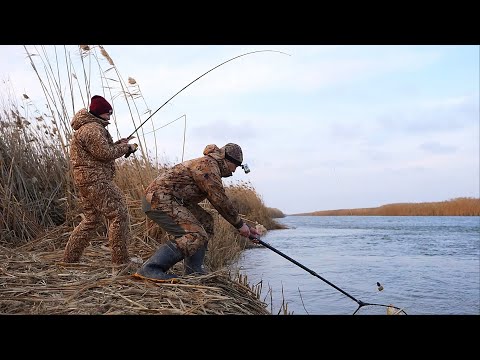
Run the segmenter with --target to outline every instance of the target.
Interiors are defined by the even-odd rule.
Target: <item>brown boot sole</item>
[[[149,278],[141,275],[137,273],[133,274],[132,276],[135,278],[143,280],[148,280],[153,282],[162,283],[169,283],[173,284],[176,283],[180,283],[180,279],[178,278],[165,279],[165,280]]]

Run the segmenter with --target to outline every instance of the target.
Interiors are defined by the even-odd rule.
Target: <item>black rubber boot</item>
[[[184,255],[180,251],[175,243],[171,241],[168,241],[160,247],[137,271],[136,274],[141,276],[141,277],[158,280],[166,280],[179,277],[176,275],[166,273],[171,267],[184,258]]]
[[[184,271],[185,275],[196,274],[203,275],[207,273],[204,268],[203,266],[203,262],[205,257],[206,251],[206,246],[201,246],[197,251],[196,253],[189,257],[186,257],[184,261]]]

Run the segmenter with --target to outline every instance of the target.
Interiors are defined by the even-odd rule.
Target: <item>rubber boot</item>
[[[176,275],[166,273],[171,267],[184,258],[184,256],[173,241],[168,241],[160,247],[137,271],[135,275],[145,278],[159,280],[166,280],[179,277]]]
[[[184,273],[185,275],[196,274],[203,275],[207,273],[204,268],[203,266],[203,262],[205,257],[206,251],[206,246],[201,246],[197,251],[196,253],[189,257],[186,257],[184,261]]]

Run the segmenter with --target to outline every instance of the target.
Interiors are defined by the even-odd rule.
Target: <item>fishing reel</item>
[[[127,152],[124,156],[126,158],[127,158],[132,154],[137,151],[138,147],[138,144],[134,143],[135,144],[129,144],[130,146],[129,150]]]

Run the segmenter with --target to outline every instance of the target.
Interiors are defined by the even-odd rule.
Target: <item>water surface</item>
[[[261,239],[280,252],[290,257],[361,302],[394,305],[413,315],[439,315],[443,314],[470,315],[480,315],[480,217],[448,217],[328,216],[289,216],[277,220],[290,228],[270,231]],[[313,275],[270,249],[264,247],[245,250],[236,265],[247,277],[250,284],[262,283],[262,300],[269,304],[270,311],[275,314],[282,311],[281,301],[286,301],[288,312],[298,315],[303,314],[341,315],[353,314],[359,304],[321,279]],[[386,307],[362,307],[360,314],[386,314]],[[384,287],[383,292],[377,289],[377,281]]]

